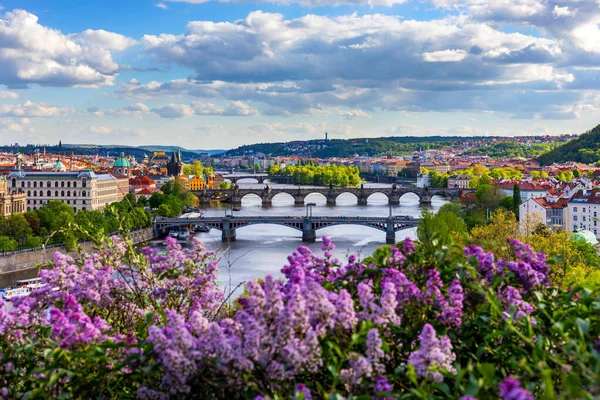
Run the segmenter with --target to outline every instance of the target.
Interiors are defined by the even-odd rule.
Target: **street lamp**
[[[317,205],[315,204],[317,203],[306,203],[307,210],[306,217],[307,219],[309,216],[309,212],[312,219],[312,207]]]

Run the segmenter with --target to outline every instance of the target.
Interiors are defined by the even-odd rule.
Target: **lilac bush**
[[[148,247],[137,252],[128,242],[113,238],[94,252],[75,259],[56,253],[53,267],[40,273],[45,286],[28,297],[0,307],[0,396],[4,398],[25,397],[180,399],[185,398],[243,398],[256,399],[369,398],[528,399],[538,396],[565,398],[591,398],[600,394],[598,379],[600,356],[597,349],[600,335],[598,295],[582,288],[563,290],[549,285],[546,257],[514,239],[507,242],[515,258],[500,261],[473,244],[462,250],[444,248],[425,253],[420,244],[407,239],[398,247],[388,248],[380,263],[360,262],[352,255],[343,263],[333,257],[334,244],[324,237],[321,257],[302,246],[289,257],[281,281],[268,276],[262,281],[250,281],[236,308],[230,308],[216,283],[218,261],[198,243],[186,250],[169,239],[164,254]]]

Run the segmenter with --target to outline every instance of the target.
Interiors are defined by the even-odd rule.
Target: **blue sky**
[[[46,143],[171,144],[200,149],[229,148],[248,143],[322,138],[326,130],[334,138],[418,135],[515,135],[580,133],[597,125],[600,114],[600,0],[575,1],[531,0],[269,0],[196,0],[144,1],[0,0],[0,137],[2,143]]]

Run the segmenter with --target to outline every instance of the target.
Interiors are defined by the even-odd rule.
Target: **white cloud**
[[[138,137],[145,136],[145,132],[143,129],[131,128],[115,128],[104,126],[89,126],[88,129],[90,133],[105,136],[110,135],[116,137],[121,137],[125,136]]]
[[[378,6],[391,7],[395,5],[404,3],[407,0],[263,0],[262,2],[274,4],[287,5],[296,3],[305,7],[320,7],[327,6],[332,7],[345,6]],[[164,0],[170,2],[196,4],[203,4],[212,0]],[[247,3],[252,1],[250,0],[218,0],[219,2],[228,3]]]
[[[450,49],[446,50],[443,50],[431,52],[427,52],[422,54],[423,60],[427,62],[457,62],[461,61],[467,57],[467,53],[465,50]]]
[[[573,16],[575,15],[577,11],[571,9],[567,6],[561,7],[557,5],[555,5],[554,10],[553,8],[552,14],[555,18],[564,17],[568,17]]]
[[[355,119],[369,119],[373,117],[361,110],[341,110],[337,112],[339,116],[340,115],[350,120]]]
[[[70,38],[79,42],[82,42],[90,46],[112,50],[121,51],[136,44],[135,40],[120,34],[115,33],[103,30],[94,30],[88,29],[79,34],[70,35]]]
[[[65,108],[50,106],[44,103],[33,103],[27,100],[25,103],[18,105],[6,105],[0,106],[0,117],[18,117],[22,118],[33,117],[54,117],[61,116],[74,111],[72,108]]]
[[[152,109],[152,112],[156,113],[162,118],[169,118],[174,119],[188,117],[192,116],[195,113],[193,108],[187,105],[183,104],[169,104],[164,106]]]
[[[155,6],[157,7],[165,10],[169,8],[166,4],[162,3],[157,3]]]
[[[18,93],[5,91],[0,91],[0,99],[4,100],[5,99],[18,99],[19,97]]]
[[[95,31],[89,30],[77,35],[65,35],[57,30],[46,27],[38,23],[38,17],[26,11],[19,9],[5,13],[0,21],[0,84],[20,86],[34,83],[51,86],[81,86],[96,87],[106,85],[112,85],[119,66],[112,58],[110,50],[121,50],[132,44],[132,40],[121,35],[105,31]]]

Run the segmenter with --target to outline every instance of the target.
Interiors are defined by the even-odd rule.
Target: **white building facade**
[[[584,190],[578,192],[572,196],[568,203],[568,213],[569,217],[566,224],[565,229],[572,232],[578,229],[584,229],[593,232],[596,237],[599,238],[600,228],[600,190]]]
[[[102,209],[112,203],[120,201],[128,194],[128,179],[118,178],[110,174],[96,174],[92,171],[70,172],[27,172],[19,170],[10,172],[7,178],[7,186],[12,189],[20,189],[27,193],[27,210],[35,210],[46,205],[52,200],[57,200],[73,207],[74,211],[87,210],[97,210]]]

